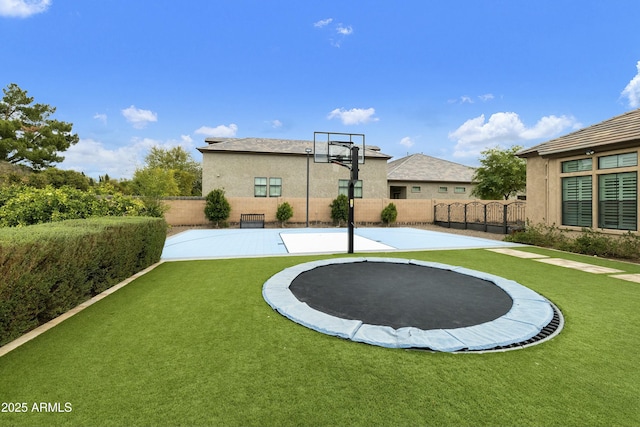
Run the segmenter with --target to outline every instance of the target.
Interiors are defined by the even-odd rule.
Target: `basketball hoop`
[[[327,132],[314,132],[314,162],[321,163],[337,164],[341,166],[346,167],[351,171],[348,189],[349,208],[348,231],[348,253],[354,253],[354,189],[358,180],[359,164],[364,164],[365,158],[365,134],[359,134],[337,133]]]

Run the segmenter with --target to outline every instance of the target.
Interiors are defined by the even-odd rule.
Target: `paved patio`
[[[295,229],[276,228],[272,229],[204,229],[190,230],[168,237],[162,255],[162,260],[199,259],[270,256],[297,254],[331,254],[346,253],[348,246],[348,231],[344,228],[299,228]],[[489,239],[404,227],[392,228],[357,228],[354,232],[354,252],[362,253],[405,251],[517,247],[521,245]]]

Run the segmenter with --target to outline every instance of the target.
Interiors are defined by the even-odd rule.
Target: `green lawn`
[[[5,410],[9,403],[27,403],[28,413],[0,413],[0,425],[453,425],[531,425],[535,426],[640,425],[640,376],[638,350],[640,343],[640,284],[502,255],[483,250],[389,253],[381,256],[407,257],[464,266],[511,278],[549,298],[562,309],[566,322],[563,332],[553,340],[524,350],[484,354],[451,354],[380,348],[324,335],[298,325],[272,311],[261,297],[262,284],[272,275],[284,268],[321,257],[282,257],[166,263],[36,339],[0,358],[0,395]],[[640,273],[640,266],[532,248],[526,250]],[[33,403],[71,403],[71,412],[32,412]]]

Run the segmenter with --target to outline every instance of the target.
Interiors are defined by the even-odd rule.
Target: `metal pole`
[[[307,172],[306,193],[306,226],[308,229],[309,225],[309,155],[311,151],[310,147],[305,149],[307,160]]]
[[[358,154],[359,148],[354,144],[351,148],[352,163],[351,166],[351,178],[349,182],[348,193],[349,204],[348,233],[348,253],[354,253],[354,226],[355,220],[354,209],[355,187],[358,180]]]

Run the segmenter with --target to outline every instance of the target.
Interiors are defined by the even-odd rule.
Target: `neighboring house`
[[[206,138],[207,146],[198,149],[203,155],[203,196],[217,188],[223,188],[228,197],[278,197],[305,198],[307,193],[307,164],[309,168],[309,198],[334,198],[341,193],[347,194],[351,170],[338,164],[314,163],[313,152],[313,141],[254,138]],[[355,198],[386,198],[388,194],[387,189],[387,162],[391,157],[380,152],[378,148],[366,146],[365,163],[359,166],[359,183],[355,189]]]
[[[388,172],[387,176],[389,192],[389,198],[396,199],[466,199],[473,198],[471,194],[474,187],[472,182],[475,169],[467,166],[421,154],[413,154],[388,163]]]
[[[527,159],[527,217],[533,223],[563,226],[570,229],[592,228],[612,232],[638,231],[638,154],[640,150],[640,108],[575,132],[519,152],[519,156]]]

